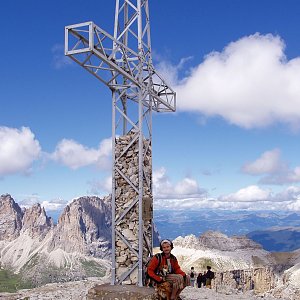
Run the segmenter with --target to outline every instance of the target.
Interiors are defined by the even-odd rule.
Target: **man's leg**
[[[190,286],[194,287],[194,283],[195,281],[191,279],[190,282]]]
[[[211,289],[211,280],[212,279],[208,278],[206,280],[206,287]]]
[[[190,285],[190,279],[188,275],[187,275],[185,280],[182,275],[176,274],[168,274],[166,278],[166,280],[172,283],[172,290],[171,299],[174,300],[178,298],[182,290],[188,285]]]

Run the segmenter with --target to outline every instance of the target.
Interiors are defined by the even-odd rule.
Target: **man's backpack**
[[[215,275],[214,277],[214,272],[210,271],[209,273],[209,277],[210,279],[214,279]]]
[[[144,285],[153,285],[152,281],[151,283],[151,278],[148,273],[148,266],[151,260],[154,256],[158,259],[158,264],[156,269],[155,272],[157,275],[159,272],[159,267],[161,263],[162,258],[162,254],[160,253],[158,253],[153,256],[149,257],[146,264],[145,265],[145,270],[144,275],[145,279],[144,281]]]
[[[190,277],[193,278],[194,278],[195,274],[194,276],[194,272],[191,272]]]

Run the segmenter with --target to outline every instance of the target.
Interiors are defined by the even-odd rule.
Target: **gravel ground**
[[[17,293],[12,294],[6,293],[0,293],[0,299],[11,300],[51,300],[55,299],[60,300],[85,300],[88,290],[97,284],[103,284],[105,281],[90,279],[88,280],[78,281],[74,282],[60,283],[54,283],[45,285],[34,289],[26,290],[22,290]]]
[[[199,300],[203,299],[218,300],[240,300],[244,299],[245,300],[263,299],[267,300],[271,300],[275,299],[275,298],[269,295],[264,296],[260,295],[261,296],[257,296],[252,292],[247,292],[245,293],[239,292],[235,290],[231,290],[219,292],[217,292],[213,289],[201,288],[200,289],[191,287],[187,287],[182,293],[181,297],[185,300]]]
[[[23,290],[13,294],[4,293],[0,293],[0,299],[11,300],[81,300],[85,300],[88,290],[97,284],[107,283],[109,280],[88,279],[90,280],[62,283],[54,283],[30,290]],[[217,292],[213,289],[186,287],[182,293],[181,296],[183,300],[200,300],[204,299],[217,300],[256,300],[260,299],[271,300],[277,299],[272,296],[267,294],[265,295],[254,295],[254,293],[250,291],[245,293],[239,292],[235,290],[225,290]],[[287,296],[279,299],[286,300],[299,299],[297,298],[291,298]]]

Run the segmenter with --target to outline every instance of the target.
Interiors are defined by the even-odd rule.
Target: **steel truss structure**
[[[146,162],[146,153],[151,153],[152,131],[152,111],[161,112],[174,112],[176,108],[176,94],[156,71],[153,66],[151,52],[149,11],[148,0],[116,0],[114,31],[113,37],[91,21],[65,27],[65,54],[84,68],[102,82],[109,87],[112,93],[112,149],[113,153],[112,190],[112,285],[126,283],[128,278],[134,271],[138,274],[136,284],[143,286],[143,267],[147,256],[152,253],[152,231],[149,239],[146,239],[144,230],[145,222],[145,199],[152,202],[148,209],[152,209],[153,198],[152,193],[152,163]],[[122,171],[120,164],[121,159],[128,154],[133,144],[137,145],[138,151],[137,167],[138,171],[138,181],[134,180]],[[132,214],[134,207],[138,213],[138,245],[136,245],[124,235],[119,225],[128,221],[128,214]],[[117,260],[120,253],[116,246],[119,240],[123,242],[135,258],[136,262],[123,272],[119,273]],[[118,188],[116,177],[121,177],[130,187],[136,195],[125,206],[116,201],[116,192]],[[116,151],[118,137],[130,135],[130,141],[122,151]]]

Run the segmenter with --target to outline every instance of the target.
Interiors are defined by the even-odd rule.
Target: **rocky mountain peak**
[[[66,206],[58,221],[49,250],[53,250],[59,248],[67,252],[77,252],[90,255],[103,257],[105,252],[109,252],[111,235],[111,211],[104,201],[98,197],[93,197],[85,196],[73,200],[73,202]]]
[[[241,236],[237,237],[238,236],[229,237],[226,235],[219,232],[211,231],[207,231],[199,237],[199,240],[200,244],[201,244],[207,248],[216,249],[223,251],[230,251],[240,249],[262,249],[262,246],[256,243],[245,236]]]
[[[174,240],[174,242],[177,246],[186,247],[188,246],[195,249],[213,249],[223,251],[230,251],[240,249],[262,249],[262,246],[258,244],[244,236],[240,237],[235,236],[231,237],[219,232],[213,231],[207,231],[197,238],[195,235],[189,235],[184,237],[179,237]]]
[[[27,231],[32,238],[34,238],[38,237],[41,241],[53,226],[53,222],[52,218],[47,216],[44,208],[38,203],[29,208],[25,209],[23,217],[23,222],[22,231]]]
[[[21,228],[22,228],[22,220],[23,214],[21,209],[19,206],[9,194],[4,194],[0,196],[0,240],[5,240],[9,241],[13,240],[19,236]]]
[[[109,267],[109,262],[104,259],[111,257],[111,209],[107,199],[102,199],[98,197],[82,197],[74,200],[66,206],[60,217],[57,225],[53,224],[52,219],[47,216],[45,210],[40,204],[36,204],[29,208],[22,210],[9,195],[2,195],[0,199],[0,252],[0,266],[22,273],[23,278],[30,278],[35,282],[42,283],[52,279],[69,278],[77,279],[86,276],[103,276]],[[44,274],[37,278],[37,274]]]
[[[175,246],[177,246],[185,248],[189,248],[200,249],[201,247],[199,240],[195,235],[192,234],[184,237],[180,236],[176,238],[173,242]]]

